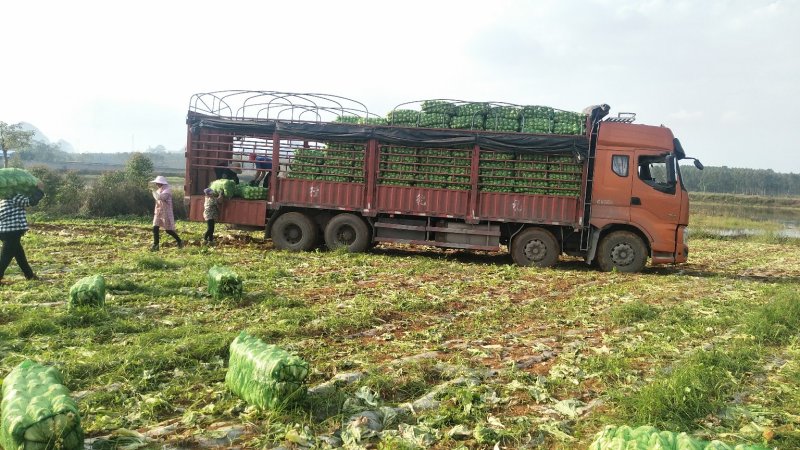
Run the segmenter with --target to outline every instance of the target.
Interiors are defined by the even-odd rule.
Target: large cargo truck
[[[297,94],[263,91],[226,91],[193,95],[187,117],[186,175],[185,194],[191,220],[202,221],[203,191],[217,177],[219,166],[234,164],[245,169],[242,178],[268,167],[252,161],[270,161],[264,199],[230,199],[221,212],[220,223],[263,228],[278,249],[305,251],[324,245],[360,253],[381,242],[491,251],[507,250],[518,265],[552,266],[562,254],[577,256],[607,271],[639,272],[650,258],[652,265],[686,262],[689,198],[681,180],[678,160],[689,159],[669,128],[634,124],[632,113],[607,118],[608,105],[587,108],[576,126],[574,117],[548,108],[486,102],[432,101],[404,103],[384,118],[371,113],[365,105],[346,98],[319,94]],[[422,105],[422,111],[407,109],[415,103]]]

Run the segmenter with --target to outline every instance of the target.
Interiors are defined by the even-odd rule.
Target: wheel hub
[[[351,227],[347,226],[342,226],[338,231],[337,235],[337,239],[341,244],[348,245],[352,244],[355,240],[356,234],[355,230]]]
[[[619,244],[612,248],[611,257],[612,261],[615,265],[622,266],[629,265],[634,261],[635,257],[635,251],[630,245],[626,244]]]
[[[540,261],[546,256],[547,252],[547,247],[543,241],[535,239],[530,241],[525,245],[524,249],[524,253],[527,258],[532,261]]]
[[[302,236],[302,230],[297,226],[292,225],[285,228],[284,232],[284,236],[288,242],[295,244],[301,240]]]

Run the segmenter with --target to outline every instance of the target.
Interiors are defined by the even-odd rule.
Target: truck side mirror
[[[704,168],[703,164],[698,160],[696,159],[694,159],[694,165],[697,169],[702,171]]]
[[[674,155],[668,155],[666,158],[666,172],[667,180],[668,184],[672,185],[676,184],[675,159]]]

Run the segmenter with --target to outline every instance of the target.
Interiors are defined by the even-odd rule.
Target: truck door
[[[680,219],[681,205],[675,174],[675,167],[667,153],[642,150],[637,150],[635,154],[636,162],[632,183],[630,212],[631,216],[631,222],[638,225],[653,239],[652,250],[654,258],[672,258],[675,251],[675,240],[677,225]]]
[[[625,223],[630,221],[630,209],[631,181],[634,170],[631,152],[625,151],[617,151],[610,149],[598,149],[595,162],[594,175],[594,188],[592,194],[592,220],[597,222],[601,227],[603,222]]]

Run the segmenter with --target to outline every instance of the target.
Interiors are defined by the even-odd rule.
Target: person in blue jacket
[[[263,185],[265,188],[269,188],[270,181],[270,177],[269,175],[272,169],[272,158],[265,155],[256,155],[255,153],[251,153],[249,157],[250,161],[254,162],[256,170],[256,176],[250,183],[251,186],[258,186],[263,180]]]

